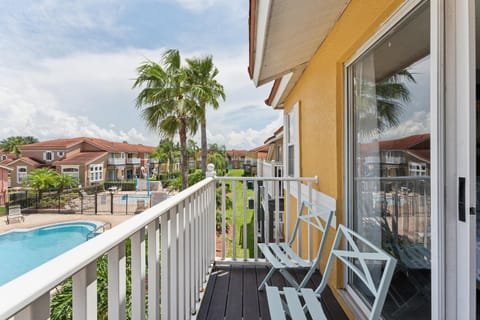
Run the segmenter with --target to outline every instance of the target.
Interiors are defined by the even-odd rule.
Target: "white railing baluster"
[[[122,320],[126,319],[126,266],[125,245],[124,241],[108,252],[108,317],[111,319],[117,319]]]
[[[185,234],[185,201],[179,205],[178,226],[178,263],[178,303],[177,301],[178,309],[178,319],[185,319],[185,256],[185,244],[184,240]]]
[[[290,240],[290,213],[291,215],[290,206],[290,181],[286,181],[286,194],[284,197],[284,206],[285,226],[285,242],[289,242]]]
[[[132,292],[132,319],[145,319],[145,268],[145,232],[143,228],[131,236],[131,270]]]
[[[170,304],[169,308],[170,314],[170,319],[178,319],[178,279],[178,248],[177,242],[178,236],[177,215],[178,209],[176,206],[170,210],[170,235],[169,233],[170,247],[169,267],[170,275],[169,288]]]
[[[37,299],[28,306],[21,311],[15,315],[15,320],[45,320],[50,319],[50,294],[45,292],[41,297]]]
[[[264,183],[264,204],[263,203],[264,210],[264,231],[265,243],[269,244],[270,240],[270,223],[269,202],[269,193],[268,184]]]
[[[308,237],[308,260],[311,261],[312,253],[312,239],[311,228],[311,224],[308,224],[307,239]],[[308,183],[308,201],[311,203],[313,203],[312,198],[312,184],[309,180]]]
[[[161,300],[161,311],[162,319],[170,319],[170,313],[169,309],[170,303],[169,301],[170,297],[168,289],[170,287],[169,283],[170,281],[169,258],[170,254],[169,233],[169,218],[168,214],[166,214],[161,216],[160,220],[161,252],[161,276],[160,274],[161,280],[160,282],[161,286],[160,290]]]
[[[237,255],[236,248],[236,216],[237,212],[236,207],[236,196],[237,198],[236,189],[236,181],[232,181],[232,260],[236,260]]]
[[[243,242],[243,255],[244,261],[246,261],[248,256],[247,255],[247,246],[248,242],[247,233],[247,205],[248,207],[247,198],[247,180],[243,181],[243,188],[242,193],[243,191],[243,198],[242,196],[243,202]]]
[[[185,268],[186,266],[185,273],[185,313],[187,316],[192,314],[193,309],[192,306],[191,273],[192,269],[191,260],[191,244],[190,225],[191,199],[190,197],[185,200]]]
[[[254,258],[256,262],[258,258],[258,250],[257,246],[258,239],[257,241],[258,229],[258,203],[257,198],[259,195],[258,181],[254,181],[254,202],[253,223],[253,232],[254,240],[253,238],[254,244]]]
[[[299,212],[302,200],[302,195],[301,188],[302,184],[300,180],[298,181],[297,182],[297,213],[300,214]],[[302,236],[301,236],[303,233],[302,227],[298,227],[300,228],[298,229],[299,235],[297,243],[297,252],[300,257],[302,254]]]
[[[159,286],[158,286],[160,279],[160,268],[159,235],[159,226],[158,219],[156,219],[148,224],[147,230],[148,234],[148,320],[160,320],[160,305]]]
[[[216,187],[217,186],[213,185],[208,187],[210,190],[211,195],[210,210],[209,215],[210,213],[210,226],[211,230],[209,234],[211,238],[211,264],[213,264],[215,260],[216,254],[216,208],[217,200]]]
[[[200,236],[199,218],[200,204],[199,197],[198,193],[194,193],[194,202],[195,206],[194,215],[195,243],[195,253],[194,251],[195,259],[195,301],[199,301],[200,299],[199,293],[202,287],[201,284],[201,269],[200,265],[201,263],[200,258],[201,260],[200,249]]]
[[[97,270],[97,263],[94,261],[73,275],[72,280],[72,311],[74,319],[82,320],[97,319],[97,278],[96,274]]]
[[[226,254],[226,189],[225,182],[223,179],[221,186],[222,193],[221,212],[222,216],[221,227],[221,256],[222,260],[225,260]]]
[[[274,181],[272,185],[273,185],[273,191],[275,203],[275,242],[279,244],[280,232],[280,214],[279,197],[278,186],[276,182]]]

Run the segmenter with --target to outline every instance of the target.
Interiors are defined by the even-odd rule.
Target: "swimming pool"
[[[97,228],[100,224],[93,222],[82,221],[78,222],[65,223],[50,225],[38,228],[23,230],[14,230],[0,235],[0,286],[31,270],[57,256],[73,248],[86,241],[89,234]]]

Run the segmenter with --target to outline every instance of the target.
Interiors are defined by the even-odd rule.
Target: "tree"
[[[191,98],[190,89],[190,83],[186,81],[187,75],[186,69],[181,64],[181,57],[178,50],[170,49],[165,52],[162,57],[162,62],[163,66],[153,61],[148,61],[144,63],[137,68],[138,76],[134,83],[133,88],[143,88],[136,98],[136,107],[142,110],[142,115],[147,124],[147,127],[157,132],[162,136],[171,140],[178,134],[180,142],[182,183],[182,189],[187,188],[188,182],[187,176],[188,172],[187,135],[195,133],[198,127],[198,108]]]
[[[58,194],[62,194],[65,189],[78,187],[79,184],[77,179],[76,179],[69,175],[56,173],[56,175],[54,179],[55,188],[57,188],[57,189]]]
[[[226,99],[223,86],[215,79],[219,72],[218,69],[214,66],[212,56],[207,56],[202,58],[198,58],[186,59],[188,66],[188,79],[191,84],[191,90],[193,97],[199,108],[201,139],[201,168],[204,175],[205,175],[207,162],[207,147],[206,124],[206,109],[207,105],[211,105],[216,110],[219,106],[219,98]]]
[[[172,140],[168,139],[162,139],[153,154],[153,158],[154,157],[158,159],[162,162],[166,162],[167,166],[168,174],[170,175],[172,171],[172,167],[174,163],[179,157],[179,149],[178,144],[175,144]]]
[[[193,139],[189,139],[187,143],[187,152],[190,158],[194,160],[194,164],[195,170],[197,167],[197,153],[199,149],[198,145],[197,144]]]
[[[18,147],[22,145],[36,143],[38,142],[38,139],[32,136],[11,136],[0,141],[0,148],[7,152],[11,153],[15,153],[17,158],[20,156],[21,152],[19,148]]]
[[[410,91],[404,82],[411,82],[415,83],[415,79],[412,74],[406,69],[402,69],[396,73],[376,83],[371,81],[361,79],[356,85],[356,92],[355,97],[356,101],[358,128],[360,128],[360,135],[366,137],[377,136],[389,128],[398,126],[400,123],[400,117],[403,112],[403,103],[410,102]],[[371,94],[375,91],[375,95]]]
[[[56,179],[58,174],[52,170],[47,168],[40,168],[31,171],[23,181],[24,185],[33,189],[37,191],[39,195],[40,200],[44,191],[51,189],[56,187]]]

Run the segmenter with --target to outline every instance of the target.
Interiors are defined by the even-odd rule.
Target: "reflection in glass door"
[[[349,136],[351,153],[349,161],[351,176],[349,180],[351,195],[350,226],[358,232],[397,258],[398,262],[382,315],[387,319],[429,319],[431,311],[431,240],[430,219],[431,215],[430,194],[430,60],[429,52],[430,38],[429,5],[424,5],[412,13],[388,33],[373,47],[348,67],[350,90],[350,132]],[[354,274],[350,274],[348,282],[356,294],[368,304],[371,300]],[[382,265],[373,263],[369,266],[373,271],[382,269]]]

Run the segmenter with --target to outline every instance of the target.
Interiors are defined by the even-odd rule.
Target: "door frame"
[[[437,47],[440,58],[443,53],[443,61],[439,59],[439,72],[444,72],[443,82],[438,81],[438,90],[444,91],[444,147],[445,178],[444,185],[444,216],[445,235],[444,239],[445,259],[444,271],[445,277],[445,286],[444,291],[451,297],[453,292],[456,299],[444,299],[446,308],[444,318],[475,319],[476,299],[476,279],[475,275],[476,265],[476,218],[475,213],[476,191],[476,165],[475,96],[475,0],[437,0],[439,27],[443,27],[443,39],[441,33],[438,34],[439,43]],[[465,178],[465,196],[463,210],[459,204],[460,182],[460,177]],[[439,206],[443,205],[439,197]],[[466,221],[461,221],[463,214]]]

